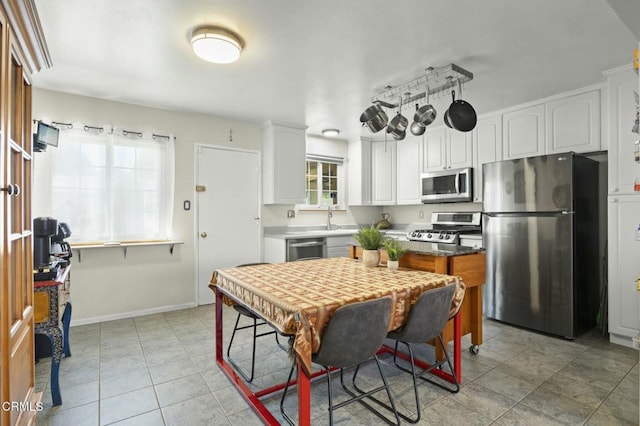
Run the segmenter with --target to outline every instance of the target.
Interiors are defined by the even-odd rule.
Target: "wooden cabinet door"
[[[396,141],[388,141],[386,142],[373,142],[371,145],[372,167],[372,205],[394,205],[396,202]]]
[[[636,230],[640,224],[640,195],[609,196],[608,220],[609,250],[608,310],[610,338],[612,342],[630,346],[632,337],[638,334],[640,326],[640,294],[637,290],[637,281],[640,276],[640,266],[638,262],[638,254],[640,250],[640,241]]]
[[[421,198],[420,175],[422,171],[422,149],[423,137],[410,137],[397,143],[397,205],[416,204],[421,204]]]
[[[502,160],[502,115],[496,115],[494,116],[486,117],[479,120],[474,130],[473,153],[474,163],[474,202],[481,202],[483,199],[482,193],[483,189],[483,179],[482,168],[483,164]]]
[[[446,153],[447,163],[446,165],[448,169],[454,169],[472,167],[472,141],[473,137],[472,132],[461,132],[450,129],[446,129]]]
[[[545,106],[542,104],[521,109],[503,114],[503,156],[504,160],[543,155],[545,151],[544,135],[545,129]]]
[[[592,152],[600,150],[601,143],[600,89],[574,95],[551,101],[546,103],[546,154],[552,154],[573,151],[578,153],[585,152]]]
[[[423,171],[426,172],[438,171],[446,169],[447,165],[446,152],[446,132],[444,127],[433,129],[427,129],[424,135],[423,162]]]
[[[19,402],[35,402],[34,387],[35,382],[33,285],[31,195],[31,147],[32,143],[31,128],[31,86],[22,66],[23,60],[18,56],[12,33],[9,33],[8,49],[2,74],[7,76],[6,96],[3,100],[3,144],[2,158],[4,169],[1,186],[6,189],[2,194],[3,200],[3,263],[1,277],[4,300],[2,308],[2,350],[7,350],[2,355],[2,382],[4,400]],[[2,411],[3,423],[27,422],[36,413],[28,411],[12,411],[8,413]]]

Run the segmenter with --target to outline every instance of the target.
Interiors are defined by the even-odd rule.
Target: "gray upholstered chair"
[[[349,304],[341,307],[336,310],[323,331],[320,348],[317,353],[312,355],[312,361],[323,366],[327,372],[329,409],[329,421],[333,425],[333,410],[358,401],[389,424],[400,424],[394,401],[376,355],[377,350],[382,346],[386,336],[391,311],[392,301],[391,296],[381,298]],[[375,360],[384,385],[357,395],[344,386],[344,368],[358,366],[371,358]],[[395,418],[393,422],[367,404],[362,399],[385,389]],[[340,380],[343,388],[352,398],[333,406],[332,384],[330,368],[340,368]],[[295,366],[293,363],[280,403],[281,412],[285,420],[293,425],[293,421],[284,410],[284,403]]]
[[[454,393],[460,391],[459,383],[442,339],[441,334],[449,318],[449,314],[456,289],[456,285],[448,285],[424,292],[418,299],[410,311],[409,316],[404,326],[387,334],[387,338],[396,340],[393,360],[396,366],[402,370],[412,374],[417,414],[415,418],[410,418],[403,413],[399,413],[400,417],[411,423],[416,423],[421,419],[420,405],[417,384],[418,377]],[[440,345],[445,355],[445,359],[433,363],[429,368],[416,372],[414,363],[415,359],[411,344],[422,344],[432,340]],[[446,361],[454,380],[453,389],[424,376],[436,368],[440,368]],[[398,364],[396,356],[399,342],[405,344],[409,351],[411,369],[408,369]]]
[[[275,334],[276,342],[281,349],[287,351],[288,347],[280,343],[278,337],[278,332],[274,329],[260,333],[258,333],[258,327],[264,325],[268,325],[263,319],[242,305],[234,304],[233,307],[238,313],[234,328],[227,349],[227,360],[248,383],[253,381],[255,369],[256,345],[256,339],[259,337]],[[250,327],[253,331],[251,369],[249,375],[234,361],[230,354],[233,342],[237,331],[240,330],[249,329]],[[249,325],[239,326],[240,321],[243,316],[252,320],[252,324]],[[249,263],[236,266],[236,267],[240,267],[268,264],[269,263]]]

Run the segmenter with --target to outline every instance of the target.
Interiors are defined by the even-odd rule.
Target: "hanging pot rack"
[[[426,97],[427,89],[430,96],[455,87],[459,84],[463,84],[473,79],[472,73],[452,63],[441,67],[430,67],[426,69],[426,74],[418,77],[410,81],[395,87],[388,86],[386,91],[378,95],[371,98],[371,103],[376,103],[386,108],[398,108],[399,104],[392,101],[403,97],[405,105],[409,105]],[[418,94],[412,96],[409,94],[413,92]]]

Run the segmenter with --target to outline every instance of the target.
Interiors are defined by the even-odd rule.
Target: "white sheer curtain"
[[[71,242],[134,241],[170,239],[173,207],[174,181],[174,138],[170,136],[159,136],[149,133],[133,132],[105,126],[100,130],[91,127],[75,124],[72,129],[61,128],[59,146],[51,151],[51,203],[52,217],[69,224],[72,233]]]

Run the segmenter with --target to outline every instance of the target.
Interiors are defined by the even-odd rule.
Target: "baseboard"
[[[195,303],[191,302],[177,305],[170,305],[147,309],[120,313],[116,314],[74,320],[73,317],[70,324],[71,327],[76,326],[84,325],[116,320],[149,315],[167,312],[195,307],[199,306]]]
[[[609,336],[610,338],[610,342],[616,344],[624,346],[631,348],[635,348],[633,346],[633,342],[632,337],[630,337],[622,335],[617,335],[612,333],[611,332]]]

